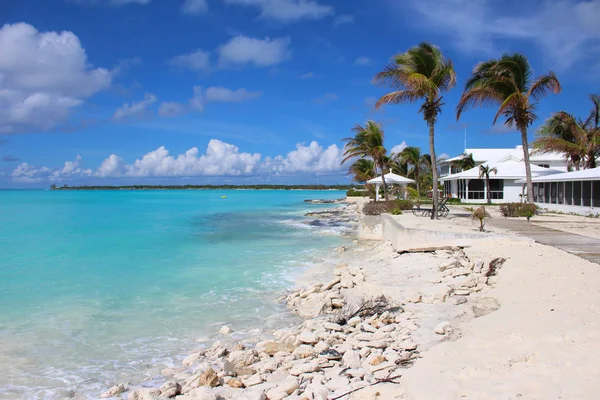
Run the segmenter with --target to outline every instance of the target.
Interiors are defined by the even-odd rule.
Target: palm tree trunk
[[[417,205],[420,206],[420,186],[418,176],[415,176],[416,187],[417,191]]]
[[[389,197],[387,191],[385,179],[385,171],[384,166],[385,165],[381,164],[381,174],[383,187],[385,200],[388,201],[389,201]]]
[[[528,146],[527,127],[522,127],[521,129],[523,153],[524,153],[524,158],[526,174],[527,190],[527,199],[528,203],[533,204],[533,185],[531,171],[530,159]]]
[[[433,206],[431,215],[431,219],[437,219],[438,203],[438,176],[437,171],[435,150],[434,137],[434,125],[433,121],[428,121],[429,131],[429,144],[430,148],[431,164],[433,183],[432,194]]]
[[[490,195],[491,195],[490,184],[489,174],[486,174],[486,190],[487,204],[491,204],[491,200]]]

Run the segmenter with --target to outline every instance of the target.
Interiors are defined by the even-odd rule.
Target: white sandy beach
[[[600,356],[600,273],[598,265],[554,248],[541,245],[494,227],[481,234],[467,218],[457,217],[436,221],[406,213],[400,216],[369,217],[366,236],[393,237],[392,241],[362,240],[339,254],[339,263],[334,270],[309,271],[301,281],[302,287],[284,298],[291,310],[306,319],[304,323],[274,332],[264,332],[236,344],[227,328],[222,329],[222,340],[187,357],[181,366],[163,370],[166,382],[161,389],[126,385],[113,388],[113,392],[129,389],[116,397],[135,399],[339,399],[595,399],[600,391],[600,371],[597,360]],[[394,308],[388,312],[351,318],[345,323],[335,319],[361,301],[383,295]],[[397,250],[423,246],[424,240],[428,246],[460,246],[433,252],[399,254]],[[556,225],[577,224],[576,217],[556,215]],[[585,232],[596,233],[599,221],[587,219]],[[383,228],[376,223],[383,218],[387,221]],[[379,382],[391,377],[395,378],[392,383]]]

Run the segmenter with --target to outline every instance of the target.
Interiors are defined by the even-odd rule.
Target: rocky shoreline
[[[292,291],[281,298],[293,313],[304,319],[302,323],[292,327],[255,335],[240,341],[232,340],[232,328],[224,325],[220,331],[221,338],[208,347],[197,351],[185,358],[180,367],[163,369],[162,373],[166,381],[161,387],[129,387],[125,384],[116,385],[100,396],[104,398],[127,398],[131,400],[204,399],[278,400],[283,399],[351,399],[372,398],[372,394],[399,393],[399,380],[405,370],[421,357],[421,352],[441,341],[460,337],[459,322],[491,313],[500,306],[496,300],[482,295],[494,282],[504,259],[482,258],[465,248],[442,249],[421,253],[398,254],[388,243],[356,242],[352,248],[338,248],[340,262],[332,272],[330,280]],[[356,204],[308,215],[314,218],[344,219],[346,223],[357,219]],[[395,286],[389,279],[399,280]]]

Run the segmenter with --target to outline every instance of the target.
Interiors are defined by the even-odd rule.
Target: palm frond
[[[559,81],[554,72],[550,71],[547,75],[539,76],[532,85],[528,92],[528,96],[531,96],[535,101],[539,101],[542,98],[546,96],[550,93],[558,94],[561,90],[561,86]]]

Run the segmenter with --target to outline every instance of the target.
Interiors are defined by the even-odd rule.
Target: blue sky
[[[453,155],[463,152],[463,129],[468,124],[468,147],[512,147],[520,143],[519,135],[500,125],[492,127],[493,110],[469,110],[457,124],[454,109],[467,76],[477,62],[509,52],[525,52],[538,74],[553,69],[562,81],[563,93],[542,100],[532,133],[551,113],[563,109],[583,116],[589,109],[587,95],[597,90],[600,82],[600,1],[531,1],[405,0],[344,0],[4,0],[0,11],[0,187],[45,187],[51,183],[92,184],[167,183],[346,183],[345,170],[339,165],[343,142],[353,125],[371,118],[383,123],[388,149],[404,144],[428,149],[427,130],[416,105],[391,106],[375,112],[373,102],[387,90],[370,84],[374,74],[384,66],[391,56],[423,41],[434,42],[455,64],[459,84],[444,97],[445,105],[436,130],[436,153]]]

